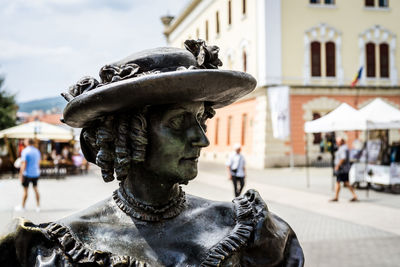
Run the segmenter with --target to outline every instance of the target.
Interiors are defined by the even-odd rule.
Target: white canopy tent
[[[16,138],[20,139],[29,138],[34,138],[42,140],[70,140],[74,138],[73,133],[71,130],[43,122],[39,121],[34,121],[32,122],[26,123],[0,131],[0,138],[6,137],[9,138]]]
[[[364,116],[355,109],[346,103],[342,103],[340,106],[326,115],[318,119],[311,121],[305,123],[304,128],[306,133],[318,133],[325,132],[342,131],[359,130],[363,130],[365,126],[365,120]]]
[[[388,104],[381,99],[377,98],[367,105],[358,111],[364,117],[366,121],[366,129],[370,130],[375,129],[400,129],[400,110]]]
[[[368,141],[368,131],[376,129],[400,129],[400,110],[388,104],[381,99],[377,98],[363,108],[358,111],[347,104],[343,103],[337,108],[326,115],[316,120],[312,121],[306,122],[304,126],[305,133],[319,133],[324,132],[347,131],[361,130],[366,131],[366,138]],[[308,143],[306,146],[306,161],[308,166]],[[307,186],[309,186],[309,180],[308,167],[307,169]],[[368,161],[368,149],[367,151],[366,161]]]
[[[377,98],[366,106],[358,111],[347,104],[343,103],[337,108],[321,118],[311,121],[305,123],[304,128],[306,133],[318,133],[323,132],[344,131],[363,130],[386,129],[400,129],[400,110],[388,104],[381,99]]]

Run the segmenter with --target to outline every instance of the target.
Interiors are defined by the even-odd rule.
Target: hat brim
[[[220,108],[228,105],[254,90],[257,81],[250,75],[246,73],[237,71],[201,69],[202,70],[188,70],[168,72],[143,76],[112,83],[92,90],[84,93],[76,97],[68,103],[64,110],[63,114],[65,123],[71,126],[80,128],[89,126],[96,119],[105,115],[148,105],[157,105],[178,103],[185,102],[207,102],[214,108]]]

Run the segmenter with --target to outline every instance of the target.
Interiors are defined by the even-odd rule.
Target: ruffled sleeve
[[[257,191],[253,190],[248,190],[242,198],[247,200],[253,209],[254,223],[254,229],[247,246],[244,249],[241,258],[242,265],[247,266],[281,266],[300,267],[304,265],[304,257],[303,252],[295,233],[286,222],[274,214],[268,211],[267,206]]]
[[[39,227],[24,219],[19,218],[14,220],[10,227],[10,233],[4,236],[0,237],[0,266],[45,266],[46,262],[54,265],[47,265],[50,266],[57,266],[55,251],[51,249],[52,246],[50,241],[43,234]],[[73,266],[65,262],[64,266]]]
[[[138,261],[129,256],[121,256],[110,253],[97,250],[93,250],[76,239],[68,228],[59,224],[55,223],[36,225],[24,219],[16,219],[9,234],[0,238],[0,266],[14,267],[25,266],[36,266],[40,267],[51,266],[98,266],[147,266],[144,262]]]

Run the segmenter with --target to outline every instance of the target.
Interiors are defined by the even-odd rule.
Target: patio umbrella
[[[43,122],[39,121],[34,121],[32,122],[26,123],[0,131],[0,138],[6,137],[9,138],[15,138],[19,139],[30,138],[34,138],[42,140],[70,140],[74,138],[73,133],[71,130]]]

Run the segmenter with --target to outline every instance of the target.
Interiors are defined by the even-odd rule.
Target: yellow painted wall
[[[360,55],[358,41],[359,34],[371,27],[375,25],[379,25],[389,30],[400,37],[400,1],[396,0],[389,0],[389,9],[369,8],[364,8],[364,0],[335,0],[336,4],[332,7],[310,5],[308,0],[282,0],[282,63],[284,82],[290,84],[301,84],[303,80],[304,52],[304,37],[305,31],[321,23],[325,23],[341,32],[342,42],[342,64],[344,72],[344,85],[350,84],[360,66],[359,65],[359,59]],[[400,61],[399,41],[397,37],[395,58],[398,75],[399,78]],[[378,83],[382,85],[389,83],[383,81]]]
[[[186,39],[196,39],[196,30],[199,29],[199,38],[205,40],[205,23],[208,19],[209,31],[209,38],[207,43],[211,45],[216,45],[220,47],[220,51],[219,56],[224,65],[221,69],[243,70],[241,44],[247,42],[247,72],[255,76],[257,63],[256,60],[256,0],[246,0],[246,15],[242,16],[242,0],[232,0],[232,25],[228,26],[228,0],[214,0],[202,14],[201,14],[183,30],[181,34],[174,39],[169,39],[169,45],[183,48],[183,44]],[[219,11],[220,29],[219,36],[216,32],[216,12]],[[233,55],[231,69],[229,66],[228,57],[228,53]]]

